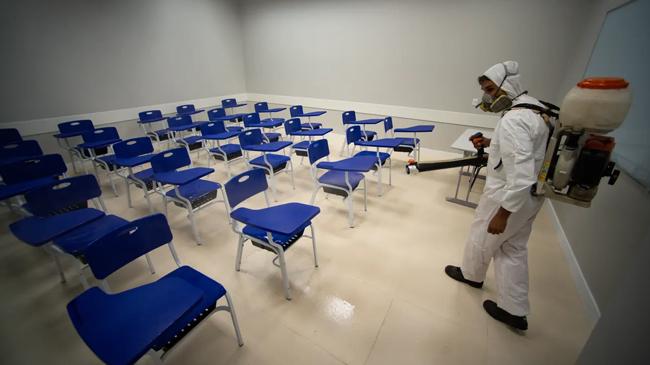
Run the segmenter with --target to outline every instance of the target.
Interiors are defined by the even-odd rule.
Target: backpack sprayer
[[[544,160],[536,184],[532,186],[531,194],[541,196],[583,207],[589,207],[597,192],[601,179],[606,176],[610,185],[615,183],[620,173],[610,159],[615,143],[614,137],[603,135],[618,128],[623,122],[631,105],[632,97],[628,82],[621,78],[588,78],[578,83],[565,97],[561,109],[546,102],[547,111],[533,105],[516,105],[512,108],[528,108],[538,111],[548,122],[548,117],[558,119],[549,139]],[[464,166],[475,166],[479,169],[487,165],[487,156],[481,147],[474,156],[463,158],[431,162],[417,162],[411,159],[406,167],[407,174]],[[470,140],[482,137],[478,132]]]

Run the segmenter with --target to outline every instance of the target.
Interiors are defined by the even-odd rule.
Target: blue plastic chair
[[[236,99],[234,98],[227,98],[229,99],[224,99],[221,101],[223,109],[230,109],[231,114],[233,114],[234,109],[237,108],[242,107],[248,105],[245,103],[238,103]]]
[[[378,186],[381,186],[381,168],[388,163],[389,181],[389,185],[392,185],[392,163],[391,154],[388,152],[381,152],[379,147],[376,151],[368,151],[366,146],[361,146],[363,150],[353,155],[356,157],[363,156],[374,157],[376,160],[377,180]],[[346,142],[349,150],[349,146],[352,145],[352,154],[358,143],[365,141],[360,126],[354,125],[356,126],[351,126],[346,129]],[[379,190],[381,196],[381,187]],[[350,155],[349,151],[348,155]]]
[[[167,203],[172,202],[178,206],[186,208],[191,225],[193,234],[197,244],[201,245],[201,240],[196,225],[194,217],[195,212],[211,205],[216,202],[217,194],[223,187],[218,183],[202,179],[201,178],[213,173],[215,169],[202,167],[191,167],[192,165],[189,154],[186,149],[181,147],[162,152],[153,156],[150,162],[153,170],[152,180],[157,184],[157,191],[162,194],[165,214],[167,214]],[[172,187],[165,191],[164,185],[168,185]]]
[[[385,135],[395,138],[395,133],[408,133],[414,136],[410,138],[406,137],[400,137],[403,142],[396,148],[393,150],[400,152],[404,152],[408,154],[414,153],[417,161],[420,159],[420,151],[421,149],[420,140],[417,136],[418,133],[429,133],[433,131],[435,127],[434,125],[420,125],[403,128],[398,128],[394,129],[392,117],[389,116],[384,119],[384,129]]]
[[[285,134],[289,137],[291,142],[294,142],[295,133],[302,131],[302,127],[301,122],[299,118],[291,118],[284,122]],[[303,157],[307,156],[307,149],[309,145],[309,140],[302,140],[302,141],[295,143],[291,146],[292,151],[297,155]]]
[[[92,120],[75,120],[73,121],[64,122],[58,124],[59,133],[54,135],[60,148],[64,149],[68,152],[74,172],[77,173],[76,160],[81,160],[82,158],[79,151],[76,147],[77,144],[70,143],[72,139],[80,137],[85,133],[94,130],[94,126]]]
[[[3,146],[7,144],[14,144],[23,141],[22,137],[20,133],[17,129],[13,128],[0,128],[0,146]]]
[[[78,145],[77,148],[82,164],[86,161],[90,161],[93,167],[93,170],[98,179],[100,178],[98,167],[102,168],[106,172],[114,194],[118,196],[117,190],[114,182],[112,176],[115,171],[116,167],[114,163],[115,156],[112,150],[112,145],[121,141],[118,131],[115,127],[104,127],[85,132],[82,137],[84,143]],[[84,171],[87,172],[84,164]]]
[[[271,119],[263,120],[260,119],[259,113],[255,112],[244,115],[244,126],[246,130],[259,128],[262,132],[266,142],[275,142],[280,141],[281,137],[280,133],[272,132],[266,132],[265,129],[274,130],[282,125],[284,120],[283,119],[269,120]]]
[[[311,117],[315,117],[323,115],[327,112],[325,111],[316,111],[305,113],[302,105],[295,105],[290,107],[290,116],[293,118],[297,118],[308,117],[308,123],[301,123],[301,127],[303,130],[308,129],[317,129],[322,127],[322,123],[315,122],[311,122]]]
[[[42,156],[43,152],[38,142],[34,140],[28,140],[24,141],[19,141],[0,145],[0,165],[15,162],[27,158]]]
[[[0,186],[0,201],[4,201],[12,211],[16,207],[22,210],[23,206],[20,197],[28,191],[47,185],[57,180],[67,172],[67,167],[61,155],[57,154],[50,154],[21,160],[11,163],[0,165],[0,176],[4,184]],[[10,202],[14,199],[18,199],[15,205]]]
[[[348,168],[343,167],[336,169],[329,169],[327,165],[318,165],[325,159],[329,162],[329,145],[327,139],[323,139],[313,142],[309,145],[308,150],[309,161],[311,166],[311,173],[315,183],[315,187],[310,200],[310,204],[314,205],[318,191],[322,188],[325,193],[342,196],[348,208],[348,219],[350,227],[354,227],[353,192],[358,189],[362,189],[364,193],[364,211],[367,211],[367,187],[364,173],[363,160],[357,166],[351,160]],[[328,171],[319,176],[319,166],[328,169]],[[362,182],[364,188],[359,188]]]
[[[259,102],[254,104],[254,106],[255,112],[260,113],[268,113],[269,117],[268,120],[278,120],[282,122],[285,120],[282,118],[273,118],[271,114],[279,112],[286,110],[287,109],[283,107],[277,108],[269,108],[268,103],[266,102]]]
[[[127,196],[127,200],[129,208],[133,208],[130,190],[130,186],[133,185],[143,190],[145,199],[146,199],[149,211],[153,213],[153,208],[151,202],[150,195],[155,189],[155,185],[152,178],[153,174],[153,169],[149,167],[134,171],[135,168],[143,167],[148,164],[153,156],[154,149],[151,138],[146,137],[138,137],[119,142],[113,145],[115,156],[114,164],[120,168],[127,170],[125,174],[119,175],[124,179]]]
[[[168,130],[170,131],[171,139],[180,146],[184,146],[189,152],[197,150],[198,153],[204,148],[201,140],[201,136],[196,133],[201,123],[193,123],[192,118],[190,114],[186,114],[184,115],[180,115],[173,117],[167,118]]]
[[[133,364],[146,354],[150,355],[155,363],[160,363],[192,329],[218,311],[226,311],[230,313],[239,346],[243,343],[232,299],[224,286],[189,266],[182,266],[172,244],[172,233],[165,217],[159,213],[136,220],[104,236],[89,247],[85,255],[87,262],[96,278],[102,280],[102,289],[95,287],[87,290],[72,300],[67,306],[68,315],[79,335],[100,360],[110,365]],[[117,293],[109,293],[107,278],[116,271],[143,255],[167,244],[178,268],[154,282]],[[216,305],[224,296],[228,305]]]
[[[204,142],[204,147],[209,155],[217,160],[224,161],[229,177],[231,173],[230,165],[235,162],[243,159],[243,152],[238,144],[231,142],[242,132],[233,130],[229,131],[226,129],[223,120],[215,120],[201,125],[200,129]],[[212,165],[210,156],[208,159],[208,166]]]
[[[283,285],[286,299],[291,300],[289,281],[286,267],[285,254],[301,237],[311,237],[314,257],[314,265],[318,268],[315,233],[312,221],[320,212],[319,207],[297,203],[290,203],[274,206],[270,206],[267,194],[268,185],[263,170],[253,169],[236,176],[229,180],[225,185],[227,200],[227,206],[232,210],[230,213],[232,228],[239,236],[237,256],[235,266],[236,271],[240,271],[244,243],[248,240],[254,246],[270,251],[277,256],[273,259],[273,264],[280,267],[283,280]],[[267,208],[256,210],[237,206],[243,202],[260,193],[264,193],[267,204]],[[311,235],[305,235],[306,227],[310,227]],[[239,227],[239,223],[243,223],[243,227]]]
[[[190,115],[197,114],[203,112],[203,109],[196,109],[194,105],[192,104],[186,104],[178,106],[177,105],[176,112],[177,110],[177,115],[181,116],[184,115]]]
[[[226,115],[226,112],[224,108],[215,108],[208,111],[208,119],[211,121],[220,121],[234,123],[238,123],[243,118],[243,114],[233,115]],[[228,126],[225,128],[229,131],[242,131],[244,128],[238,125],[233,126]]]
[[[77,270],[81,281],[87,288],[87,283],[83,274],[84,263],[83,258],[85,249],[96,240],[105,234],[129,222],[114,215],[106,215],[106,208],[101,196],[101,190],[96,179],[93,175],[83,175],[60,180],[25,193],[26,209],[34,215],[13,223],[10,227],[15,236],[24,242],[35,247],[42,247],[52,255],[57,267],[62,282],[67,281],[58,256],[62,254],[66,254],[78,259]],[[95,207],[90,209],[88,202],[92,202]]]
[[[156,123],[165,121],[165,118],[160,110],[146,110],[148,111],[138,112],[138,119],[139,117],[138,123],[141,127],[146,135],[154,141],[158,143],[165,141],[169,141],[169,132],[167,128],[161,129],[154,129],[153,125]]]
[[[244,150],[247,162],[250,167],[264,170],[269,177],[269,183],[273,192],[276,193],[274,179],[275,175],[281,172],[289,172],[293,188],[295,189],[295,185],[293,173],[293,167],[291,157],[274,153],[289,147],[293,143],[286,141],[282,141],[265,143],[264,137],[260,129],[250,129],[238,135],[241,148]],[[262,155],[251,159],[251,152],[258,152]]]

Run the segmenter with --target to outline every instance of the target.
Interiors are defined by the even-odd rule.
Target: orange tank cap
[[[590,89],[624,89],[629,86],[629,82],[622,78],[614,77],[593,77],[591,78],[587,78],[578,83],[577,86],[581,88]]]

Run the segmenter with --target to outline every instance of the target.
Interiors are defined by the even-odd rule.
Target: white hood
[[[517,61],[504,61],[504,62],[496,64],[482,74],[487,77],[498,86],[503,82],[501,88],[506,92],[509,97],[513,99],[513,104],[524,104],[522,103],[532,104],[544,107],[538,100],[525,94],[521,96],[520,94],[525,91],[520,82],[519,65]],[[519,95],[516,99],[514,99],[517,95]]]

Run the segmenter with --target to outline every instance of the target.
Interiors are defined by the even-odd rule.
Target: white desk
[[[477,204],[469,201],[469,197],[473,186],[476,179],[485,179],[485,175],[479,175],[480,167],[472,166],[464,166],[460,168],[454,197],[447,197],[446,200],[450,202],[473,208],[477,207]],[[489,132],[476,129],[467,129],[452,143],[451,148],[462,151],[464,157],[470,157],[476,154],[477,152],[469,138],[471,136],[479,132],[483,133],[483,137],[491,138],[493,132]],[[459,197],[461,181],[464,176],[468,176],[468,186],[465,199],[460,199]]]

